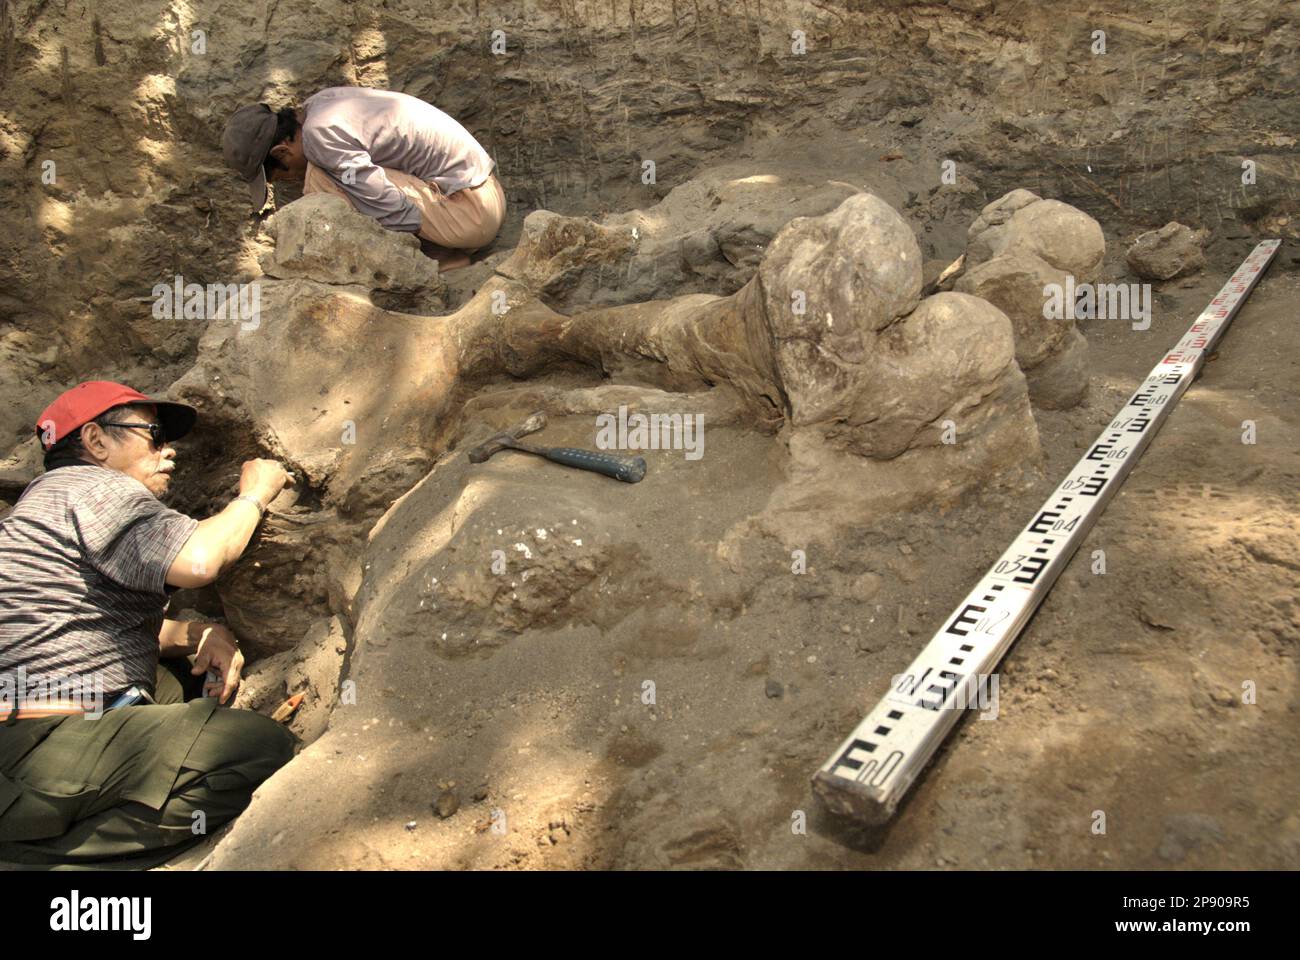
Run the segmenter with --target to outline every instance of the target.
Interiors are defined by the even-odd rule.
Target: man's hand
[[[177,554],[166,576],[166,584],[182,588],[198,588],[215,582],[243,553],[261,517],[245,501],[233,500],[221,513],[202,521]],[[241,467],[240,494],[255,498],[264,509],[292,479],[280,464],[272,460],[257,459],[246,461]]]
[[[256,497],[262,504],[264,508],[279,494],[285,485],[292,482],[290,476],[277,461],[266,459],[254,459],[243,462],[239,486],[240,494]]]
[[[211,668],[223,677],[220,682],[205,682],[203,692],[204,697],[219,694],[219,702],[224,704],[239,685],[244,658],[238,647],[233,633],[225,627],[215,623],[192,623],[189,628],[197,638],[196,656],[192,671],[194,675],[204,674]]]

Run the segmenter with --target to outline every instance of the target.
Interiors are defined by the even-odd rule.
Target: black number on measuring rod
[[[1175,372],[1173,373],[1155,373],[1148,377],[1145,382],[1152,384],[1162,383],[1166,385],[1174,385],[1181,381],[1183,377],[1182,373]]]
[[[908,696],[914,695],[921,685],[931,673],[934,668],[927,668],[918,679],[914,679],[911,674],[898,675],[893,678],[894,683],[893,690],[898,693],[904,694]]]
[[[977,631],[992,635],[995,633],[995,627],[1000,625],[1010,617],[1010,610],[1003,610],[1001,611],[995,611],[992,615],[984,617],[977,626]]]
[[[1012,578],[1014,582],[1032,584],[1039,576],[1049,562],[1047,558],[1039,556],[1024,557],[1021,572]]]
[[[1092,496],[1097,496],[1106,483],[1108,478],[1089,475],[1082,475],[1062,483],[1062,489],[1066,491],[1078,491],[1081,495]]]

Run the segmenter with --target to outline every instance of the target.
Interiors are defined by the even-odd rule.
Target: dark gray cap
[[[224,130],[222,142],[223,156],[226,164],[236,171],[249,185],[249,196],[255,212],[260,212],[266,205],[268,199],[264,163],[274,142],[277,120],[275,114],[265,102],[241,107],[230,116]]]

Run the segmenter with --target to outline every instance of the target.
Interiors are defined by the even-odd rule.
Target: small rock
[[[1227,707],[1236,707],[1238,703],[1237,696],[1231,689],[1225,688],[1217,688],[1210,693],[1211,700],[1217,705]]]
[[[1181,862],[1189,852],[1204,845],[1213,845],[1223,839],[1222,829],[1215,818],[1205,814],[1191,813],[1171,816],[1165,822],[1166,829],[1157,853],[1163,860],[1172,863]]]
[[[434,812],[442,819],[447,819],[456,813],[460,804],[459,797],[454,789],[447,789],[440,794],[433,805]]]
[[[1205,266],[1205,258],[1202,247],[1207,231],[1192,231],[1189,227],[1177,222],[1170,222],[1158,230],[1150,231],[1139,236],[1127,250],[1126,259],[1131,270],[1141,278],[1151,280],[1167,280],[1195,272]]]
[[[882,578],[876,573],[869,572],[861,575],[854,580],[850,589],[853,598],[862,601],[868,601],[875,597],[882,585]]]
[[[862,652],[873,653],[883,649],[888,643],[886,638],[877,634],[865,634],[857,638],[856,645],[857,649]]]
[[[489,790],[488,784],[484,783],[474,790],[472,794],[472,802],[482,802],[487,798]]]
[[[414,831],[417,826],[417,821],[412,820],[408,822],[404,825],[407,831]]]
[[[1174,630],[1178,628],[1179,622],[1179,607],[1177,601],[1164,594],[1149,593],[1140,599],[1137,611],[1138,620],[1154,628],[1164,630]]]
[[[777,681],[769,678],[766,682],[765,687],[765,694],[768,698],[777,699],[782,697],[784,692],[783,685]]]

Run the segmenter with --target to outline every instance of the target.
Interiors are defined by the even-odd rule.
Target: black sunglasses
[[[149,423],[104,421],[101,425],[129,428],[148,428],[151,442],[155,449],[161,449],[166,440],[163,424],[153,422]]]

